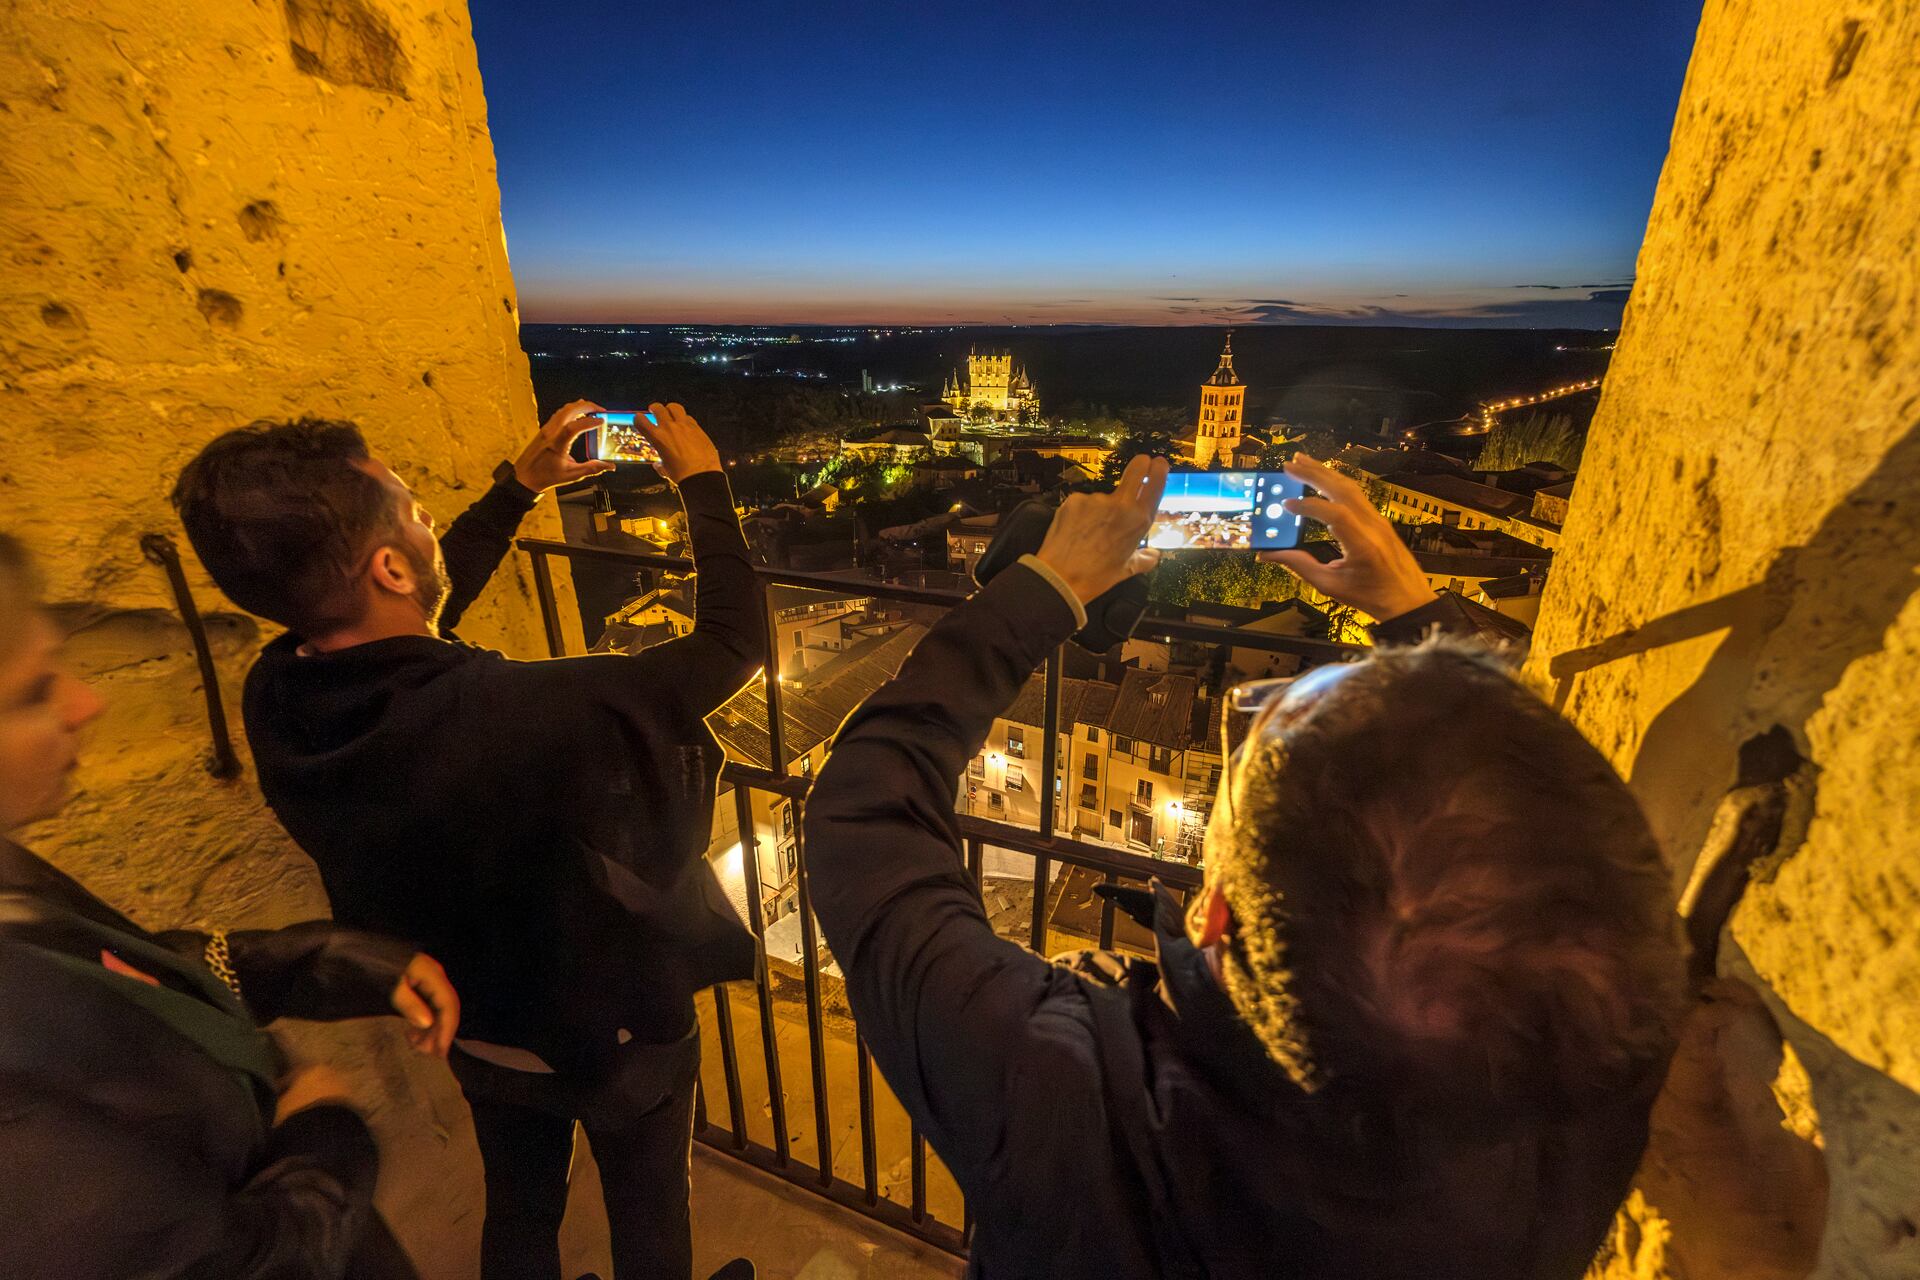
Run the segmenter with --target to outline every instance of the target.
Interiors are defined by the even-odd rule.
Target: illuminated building
[[[1193,465],[1202,467],[1211,466],[1218,462],[1232,466],[1239,451],[1244,427],[1244,402],[1246,389],[1235,373],[1229,332],[1216,371],[1202,384],[1199,414],[1190,440],[1183,438],[1182,444],[1190,447]]]
[[[1009,352],[982,352],[970,349],[964,380],[957,370],[943,389],[942,399],[956,411],[971,417],[996,419],[1030,417],[1038,412],[1037,396],[1024,371],[1016,367]]]

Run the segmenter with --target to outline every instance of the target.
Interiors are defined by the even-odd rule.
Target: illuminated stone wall
[[[216,783],[201,766],[208,735],[191,650],[160,571],[140,557],[140,534],[178,529],[163,496],[180,464],[217,431],[261,417],[315,413],[355,419],[443,523],[486,488],[491,468],[533,430],[535,404],[520,347],[482,91],[466,6],[458,0],[262,0],[252,3],[29,0],[4,6],[0,67],[0,527],[23,535],[41,556],[53,598],[83,607],[75,658],[111,701],[89,745],[71,812],[23,838],[146,923],[280,923],[325,913],[317,876],[260,805],[253,775]],[[481,1193],[464,1109],[444,1068],[413,1060],[383,1024],[301,1034],[316,1050],[345,1059],[389,1153],[380,1199],[432,1276],[473,1275]],[[463,628],[469,638],[527,656],[545,651],[524,565],[508,563]],[[265,633],[224,603],[187,553],[194,588],[211,622],[236,737],[240,681]],[[527,529],[558,533],[549,503]]]
[[[1738,747],[1779,726],[1807,762],[1780,853],[1765,864],[1735,917],[1723,972],[1757,974],[1812,1085],[1788,1106],[1817,1114],[1832,1190],[1821,1276],[1920,1276],[1920,748],[1920,273],[1920,165],[1919,4],[1906,0],[1829,4],[1713,0],[1707,5],[1639,263],[1634,293],[1595,421],[1537,633],[1533,670],[1634,783],[1683,881],[1736,774]],[[1629,1231],[1643,1274],[1720,1274],[1662,1247],[1657,1203]]]

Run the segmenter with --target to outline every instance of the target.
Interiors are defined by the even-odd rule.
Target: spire
[[[1240,385],[1234,369],[1231,342],[1232,332],[1228,331],[1219,364],[1212,376],[1207,381],[1207,385],[1224,386]]]

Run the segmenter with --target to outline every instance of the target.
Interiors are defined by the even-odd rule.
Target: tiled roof
[[[1539,558],[1476,554],[1469,552],[1428,551],[1414,551],[1415,560],[1424,573],[1464,577],[1501,577],[1525,571],[1530,566],[1536,567],[1543,561]]]
[[[1524,640],[1532,635],[1531,628],[1521,621],[1457,593],[1448,592],[1472,619],[1478,623],[1483,631],[1517,640]]]
[[[803,755],[831,737],[849,714],[893,675],[927,628],[912,622],[895,631],[860,642],[808,676],[803,686],[785,686],[781,692],[786,751],[789,759]],[[771,769],[766,702],[762,683],[757,680],[706,719],[729,758]]]
[[[1479,590],[1492,599],[1522,598],[1534,593],[1544,581],[1546,574],[1543,569],[1530,572],[1523,571],[1505,577],[1489,579],[1479,584]]]
[[[1119,688],[1109,682],[1063,677],[1061,684],[1060,727],[1063,732],[1078,724],[1091,724],[1105,729]],[[1013,704],[1002,716],[1013,723],[1044,729],[1044,676],[1036,672],[1027,681]]]
[[[1171,673],[1136,670],[1128,671],[1121,685],[1108,721],[1108,729],[1115,735],[1138,739],[1174,750],[1184,750],[1191,741],[1194,704],[1198,683],[1195,677]]]
[[[1527,510],[1531,505],[1531,496],[1512,493],[1455,476],[1435,475],[1397,475],[1392,478],[1392,483],[1403,489],[1424,494],[1452,504],[1502,518]]]

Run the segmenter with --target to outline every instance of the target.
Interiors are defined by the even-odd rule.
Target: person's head
[[[1461,1118],[1469,1125],[1585,1110],[1645,1084],[1666,1062],[1684,1006],[1683,953],[1670,885],[1655,839],[1626,786],[1598,751],[1480,647],[1432,640],[1303,677],[1257,715],[1225,778],[1206,841],[1207,881],[1188,912],[1189,935],[1218,949],[1223,982],[1238,1011],[1297,1083],[1398,1112]]]
[[[226,432],[208,444],[182,471],[171,495],[196,553],[218,586],[239,606],[315,641],[360,626],[372,614],[411,618],[416,611],[431,631],[446,596],[446,581],[432,520],[401,479],[371,455],[359,430],[352,423],[306,418],[290,422],[261,421]]]
[[[70,775],[77,761],[81,731],[102,709],[98,696],[60,664],[61,635],[40,606],[33,568],[22,544],[0,533],[0,834],[57,812],[67,799]]]

